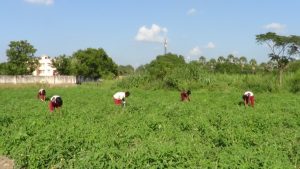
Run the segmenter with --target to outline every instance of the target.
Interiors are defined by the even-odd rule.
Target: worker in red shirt
[[[185,91],[182,91],[180,95],[181,97],[181,101],[190,101],[190,97],[189,96],[191,95],[191,91],[189,90]]]
[[[250,104],[253,108],[254,106],[254,96],[253,92],[249,91],[246,91],[243,95],[242,97],[244,102],[245,107],[246,107]]]
[[[45,89],[40,89],[37,95],[37,98],[43,101],[45,101],[46,97],[46,93]]]
[[[49,108],[52,113],[57,107],[58,110],[61,106],[62,108],[63,102],[63,101],[61,97],[57,95],[53,95],[55,96],[51,97],[49,104]]]

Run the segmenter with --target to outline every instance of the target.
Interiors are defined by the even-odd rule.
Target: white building
[[[55,67],[54,68],[52,64],[52,60],[49,56],[45,55],[42,55],[39,60],[39,66],[32,74],[35,76],[54,76],[56,72],[56,68]]]

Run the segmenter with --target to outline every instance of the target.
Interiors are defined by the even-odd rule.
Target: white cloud
[[[187,15],[192,15],[196,13],[198,11],[196,9],[192,8],[187,11]]]
[[[34,4],[39,4],[48,5],[52,5],[54,2],[54,0],[23,0],[26,2]]]
[[[270,31],[273,31],[279,33],[284,31],[286,27],[286,25],[278,23],[270,23],[272,24],[265,25],[264,28]]]
[[[211,49],[215,48],[215,44],[213,42],[209,42],[205,47],[206,48]]]
[[[195,47],[189,51],[189,54],[192,56],[198,56],[202,54],[202,49],[201,51],[200,47],[197,46]]]
[[[135,35],[135,40],[139,41],[154,42],[163,42],[164,40],[164,36],[167,32],[168,31],[167,28],[162,28],[159,26],[155,24],[152,24],[151,28],[148,28],[145,26],[140,27],[136,36]]]

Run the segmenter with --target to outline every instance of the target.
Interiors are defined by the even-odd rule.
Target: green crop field
[[[214,91],[202,90],[192,91],[191,102],[179,102],[179,92],[175,91],[132,89],[125,108],[118,107],[113,104],[112,95],[121,90],[114,85],[107,84],[101,85],[84,84],[79,86],[46,88],[48,97],[57,94],[62,96],[64,104],[60,112],[49,113],[48,102],[42,102],[35,98],[40,86],[0,87],[0,154],[15,160],[17,168],[266,168],[277,169],[288,168],[295,169],[300,167],[300,95],[285,92],[279,93],[258,93],[254,91],[256,102],[255,108],[245,107],[239,104],[243,91]]]

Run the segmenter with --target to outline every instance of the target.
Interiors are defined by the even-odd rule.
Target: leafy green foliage
[[[55,67],[60,75],[71,75],[72,71],[71,64],[71,58],[66,56],[67,55],[62,55],[57,57],[53,60],[52,61],[53,66]]]
[[[298,70],[290,81],[290,91],[294,93],[300,92],[300,70]]]
[[[287,71],[292,72],[296,72],[300,70],[300,60],[297,60],[290,62],[288,66]]]
[[[125,75],[132,75],[134,72],[134,68],[130,65],[122,66],[124,65],[119,65],[118,68],[118,75],[122,75],[120,76]]]
[[[75,60],[75,74],[78,75],[95,79],[99,78],[115,76],[117,75],[117,66],[113,61],[106,53],[103,49],[97,49],[89,48],[85,50],[79,50],[72,55],[72,56]]]
[[[7,69],[7,73],[11,75],[25,75],[30,74],[37,68],[38,64],[38,59],[34,58],[34,54],[36,50],[32,45],[25,40],[20,40],[22,41],[11,41],[9,45],[9,49],[7,49],[6,54],[8,58]]]
[[[273,60],[277,65],[278,70],[279,74],[279,82],[280,86],[282,84],[282,80],[283,72],[286,68],[289,62],[294,59],[293,56],[299,53],[298,48],[299,45],[300,47],[300,36],[293,36],[295,35],[289,36],[282,36],[272,32],[267,32],[269,33],[256,35],[256,39],[259,44],[266,44],[270,49],[271,53],[269,53],[269,57],[270,57],[272,62]]]
[[[122,89],[118,88],[111,90],[109,85],[103,84],[99,86],[93,85],[84,85],[68,88],[47,88],[47,95],[60,94],[65,103],[60,112],[49,113],[47,104],[39,101],[34,97],[39,87],[5,88],[0,90],[2,98],[0,105],[0,152],[14,159],[19,168],[300,168],[300,147],[299,96],[287,93],[255,93],[256,101],[255,108],[246,108],[238,104],[241,100],[242,91],[236,90],[231,92],[223,91],[211,91],[203,90],[193,91],[191,102],[187,103],[180,102],[179,92],[160,90],[155,91],[136,89],[129,90],[132,94],[127,100],[128,105],[123,109],[114,105],[112,99],[113,93]]]
[[[160,55],[156,57],[156,59],[152,61],[149,65],[147,65],[146,69],[150,74],[153,79],[158,79],[163,80],[166,75],[176,69],[181,67],[185,65],[185,61],[183,56],[179,56],[174,54],[169,53],[165,55]]]
[[[0,63],[0,75],[5,75],[9,74],[8,65],[8,64],[4,62],[5,63]]]

